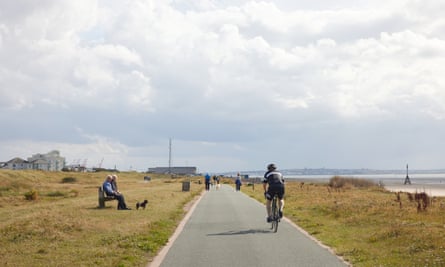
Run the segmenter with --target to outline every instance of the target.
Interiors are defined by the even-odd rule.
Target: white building
[[[5,169],[18,170],[26,170],[33,169],[37,170],[54,171],[61,171],[65,164],[65,158],[60,156],[60,152],[55,150],[45,154],[36,154],[26,160],[17,157],[1,164],[1,168]]]
[[[28,162],[32,165],[32,169],[35,169],[51,171],[61,171],[62,169],[65,165],[65,158],[60,156],[60,152],[56,150],[55,150],[45,154],[35,154],[31,157],[28,158]]]

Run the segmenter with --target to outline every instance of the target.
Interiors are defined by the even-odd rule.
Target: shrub
[[[329,181],[329,186],[333,188],[343,188],[349,186],[355,187],[358,188],[363,188],[375,186],[375,182],[366,179],[350,177],[334,176]]]
[[[66,177],[62,179],[62,183],[75,183],[77,182],[77,178],[73,177]]]
[[[26,200],[37,200],[38,198],[38,192],[36,190],[32,190],[27,192],[24,194]]]

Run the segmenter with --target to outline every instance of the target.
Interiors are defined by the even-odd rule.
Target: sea
[[[391,185],[395,185],[397,184],[404,185],[406,180],[406,175],[394,174],[361,174],[359,175],[345,175],[345,177],[349,177],[369,180],[375,182],[376,184],[381,183]],[[408,175],[408,179],[411,184],[426,185],[445,185],[445,173],[441,174],[420,174]],[[290,179],[313,181],[329,181],[334,175],[289,175],[285,178]]]
[[[327,182],[334,176],[350,177],[369,180],[375,182],[376,184],[391,185],[405,185],[406,178],[408,177],[409,182],[413,185],[445,185],[445,172],[428,172],[424,173],[417,171],[411,174],[395,173],[385,173],[373,174],[375,173],[368,174],[364,173],[356,174],[350,173],[342,174],[337,172],[330,174],[301,174],[301,172],[284,171],[283,174],[285,179],[289,179],[299,181]],[[253,171],[255,172],[246,172],[240,174],[250,178],[263,178],[264,172]],[[228,175],[234,177],[237,175],[235,174]]]

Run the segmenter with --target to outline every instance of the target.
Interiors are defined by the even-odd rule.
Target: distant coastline
[[[445,183],[438,183],[436,184],[422,184],[400,185],[385,185],[384,187],[388,190],[394,192],[400,192],[419,193],[424,192],[428,194],[430,196],[441,197],[445,197]]]
[[[381,170],[375,169],[368,169],[364,168],[360,169],[344,169],[322,168],[304,168],[302,169],[287,169],[279,170],[286,176],[303,176],[322,175],[333,176],[337,175],[354,176],[365,175],[363,176],[372,175],[406,175],[406,169]],[[445,169],[428,169],[424,170],[409,170],[409,175],[420,174],[445,174]],[[265,170],[252,170],[250,171],[240,171],[241,174],[246,174],[250,176],[256,177],[260,177],[264,174]],[[228,172],[222,174],[226,175],[231,176],[236,176],[237,172]]]
[[[381,170],[359,169],[294,169],[290,170],[281,170],[285,178],[290,180],[310,182],[327,182],[334,176],[338,175],[371,180],[378,184],[380,184],[390,191],[397,192],[408,192],[413,193],[420,192],[424,192],[431,196],[435,196],[440,197],[445,196],[445,169],[425,170],[410,170],[408,175],[410,179],[411,184],[404,184],[406,176],[406,170]],[[239,172],[244,175],[248,175],[251,178],[262,178],[264,174],[264,171],[252,171],[248,172]]]

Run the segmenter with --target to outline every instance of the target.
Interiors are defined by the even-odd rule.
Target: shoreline
[[[387,190],[391,192],[398,192],[419,193],[423,192],[427,193],[430,197],[445,197],[445,183],[443,179],[430,179],[422,181],[421,179],[417,179],[413,182],[407,185],[403,184],[403,179],[378,179],[373,180],[376,184],[382,183],[383,187]],[[292,179],[289,179],[289,181],[305,182],[328,183],[330,179],[322,178],[311,178],[307,179],[303,178],[296,178]]]
[[[409,185],[384,185],[384,188],[389,191],[394,192],[400,192],[419,193],[424,192],[430,196],[437,197],[444,197],[445,195],[445,185],[439,184],[441,185],[435,184],[436,185],[420,184],[413,184]]]

